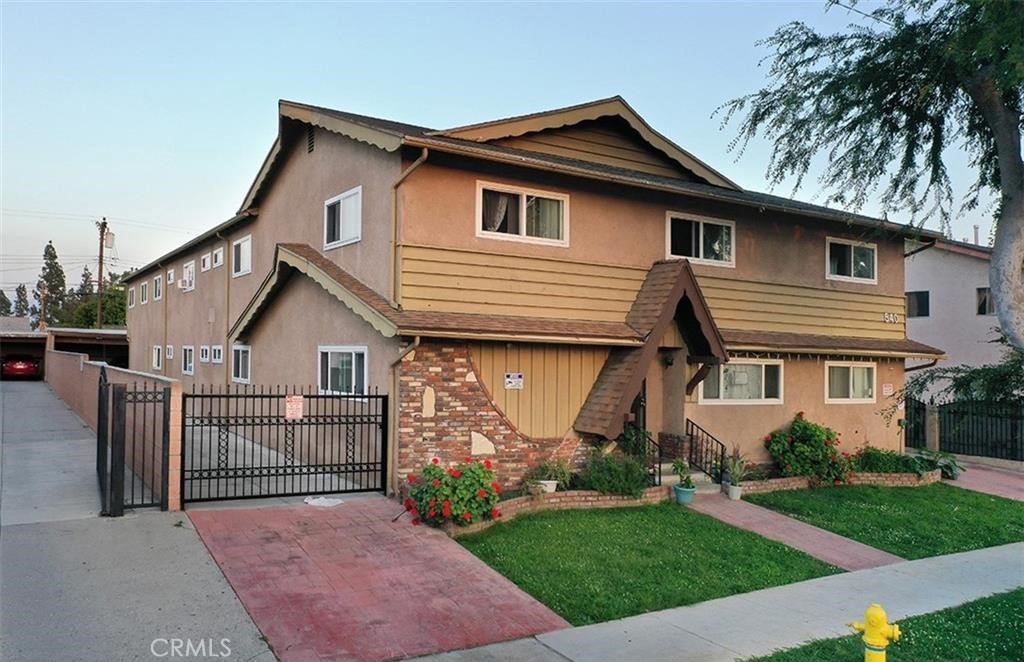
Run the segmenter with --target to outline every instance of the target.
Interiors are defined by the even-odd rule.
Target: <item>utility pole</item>
[[[104,216],[101,221],[97,225],[99,229],[99,248],[98,269],[97,292],[97,309],[96,328],[102,328],[103,294],[103,276],[105,239],[107,231],[107,222]]]

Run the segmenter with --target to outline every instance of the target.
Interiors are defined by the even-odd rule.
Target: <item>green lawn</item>
[[[458,539],[461,544],[574,625],[595,623],[841,572],[799,551],[674,504],[639,507],[545,512],[526,515]]]
[[[1018,589],[929,614],[908,618],[898,622],[901,629],[901,639],[888,647],[888,662],[916,662],[935,660],[946,662],[977,662],[1020,661],[1024,652],[1024,589]],[[757,662],[831,662],[835,660],[862,660],[863,649],[859,634],[846,637],[818,641],[765,657],[756,658]]]
[[[908,559],[914,559],[987,547],[1024,540],[1024,503],[938,483],[929,486],[900,488],[868,486],[846,486],[756,494],[746,497],[749,501]]]

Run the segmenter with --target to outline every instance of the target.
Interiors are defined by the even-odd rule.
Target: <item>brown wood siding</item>
[[[608,349],[600,347],[543,344],[499,343],[474,343],[470,347],[478,378],[492,396],[493,402],[524,435],[537,438],[561,438],[569,431],[608,355]],[[521,390],[505,390],[504,385],[505,372],[523,372],[525,387]]]
[[[639,171],[668,177],[692,179],[680,166],[647,144],[628,127],[619,128],[604,122],[587,121],[576,125],[529,133],[520,136],[492,141],[497,145],[571,158]]]

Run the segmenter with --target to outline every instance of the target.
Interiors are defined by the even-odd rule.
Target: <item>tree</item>
[[[30,309],[27,292],[27,288],[24,284],[20,284],[16,287],[15,294],[15,300],[14,304],[13,315],[19,317],[27,317],[30,313]]]
[[[4,291],[0,289],[0,316],[10,316],[12,313],[12,303]]]
[[[75,293],[78,297],[84,297],[94,294],[94,289],[93,276],[87,264],[83,269],[81,280],[79,285]]]
[[[820,180],[831,201],[859,209],[884,181],[881,202],[885,212],[907,210],[916,222],[938,214],[946,226],[955,209],[945,158],[949,148],[966,151],[978,175],[960,210],[976,209],[983,192],[997,195],[995,243],[990,268],[990,282],[1001,327],[1011,344],[1024,349],[1024,163],[1021,156],[1021,111],[1024,104],[1024,12],[1018,2],[991,0],[888,0],[883,5],[864,15],[864,23],[837,34],[820,34],[799,21],[784,25],[763,42],[772,49],[769,85],[756,92],[725,103],[723,125],[744,114],[731,148],[741,150],[760,133],[775,143],[766,173],[773,186],[793,177],[798,190],[816,157],[824,156],[827,163]]]
[[[32,309],[32,314],[35,319],[33,325],[37,327],[43,322],[50,327],[59,323],[66,299],[66,282],[65,275],[51,240],[44,249],[43,256],[43,265],[33,296],[36,302]]]
[[[110,273],[109,278],[105,277],[105,286],[102,294],[103,298],[103,326],[126,326],[126,289],[120,282],[121,275]],[[96,318],[96,302],[97,294],[93,292],[84,296],[76,297],[74,304],[62,321],[68,326],[80,328],[91,328],[95,326]]]
[[[938,400],[977,400],[993,402],[1004,402],[1024,405],[1024,351],[1011,346],[1007,342],[1005,336],[999,336],[994,342],[1004,345],[1006,350],[1000,362],[981,366],[971,366],[961,365],[929,369],[915,375],[909,379],[904,389],[905,397],[921,399],[925,393],[934,388]]]

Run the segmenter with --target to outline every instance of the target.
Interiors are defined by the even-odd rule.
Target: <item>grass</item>
[[[920,487],[841,486],[810,490],[784,491],[751,495],[747,498],[751,502],[908,559],[915,559],[982,548],[1024,540],[1024,503],[938,483]]]
[[[497,524],[484,531],[459,538],[459,543],[574,625],[599,622],[837,573],[841,571],[796,550],[674,504],[664,504],[640,507],[540,512]]]
[[[1018,589],[929,614],[908,618],[898,622],[902,632],[901,639],[888,647],[888,662],[917,662],[927,660],[941,660],[945,662],[991,662],[1020,660],[1024,649],[1024,589]],[[862,643],[858,634],[845,637],[819,641],[764,657],[756,658],[757,662],[831,662],[835,660],[862,660]]]

